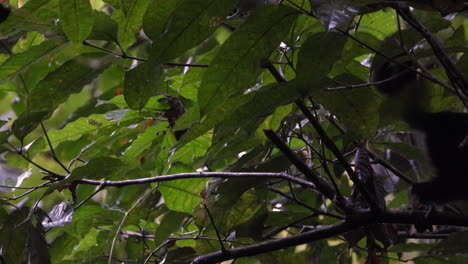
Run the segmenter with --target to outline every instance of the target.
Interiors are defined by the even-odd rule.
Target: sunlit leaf
[[[93,56],[79,56],[67,62],[57,69],[46,76],[30,93],[27,100],[27,105],[26,112],[21,115],[13,124],[13,133],[21,140],[28,134],[43,120],[48,118],[56,108],[68,98],[71,94],[79,92],[83,87],[94,79],[108,67],[115,58],[109,55],[102,57],[102,52]],[[93,65],[92,60],[100,55],[101,60],[98,65]]]
[[[0,84],[5,82],[26,70],[30,66],[35,63],[59,49],[66,47],[65,39],[61,38],[55,38],[44,41],[40,44],[29,49],[22,53],[16,54],[12,56],[1,65],[0,66]]]
[[[128,0],[126,1],[122,1],[122,4],[114,4],[114,7],[117,8],[112,14],[112,18],[117,22],[118,26],[118,40],[121,47],[125,49],[135,42],[137,33],[139,32],[142,23],[143,17],[147,8],[151,1],[149,0]]]

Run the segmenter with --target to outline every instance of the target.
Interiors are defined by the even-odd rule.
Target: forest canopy
[[[468,120],[464,113],[468,102],[467,18],[465,1],[422,0],[408,1],[356,0],[0,0],[0,264],[45,263],[230,263],[243,264],[276,263],[432,263],[467,263],[468,218],[464,213],[466,206],[464,192],[468,177],[464,162]],[[415,112],[414,105],[427,116],[457,116],[449,124],[423,128],[407,115]],[[390,95],[409,85],[412,92],[397,97]],[[422,197],[421,185],[430,182]],[[435,146],[457,144],[452,149]],[[442,171],[457,172],[450,176],[442,175]],[[435,140],[430,135],[444,135]]]

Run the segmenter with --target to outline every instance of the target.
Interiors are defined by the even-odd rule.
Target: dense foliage
[[[430,165],[420,147],[420,137],[398,118],[399,103],[379,94],[372,83],[371,72],[377,62],[398,61],[402,55],[421,64],[419,77],[429,91],[421,97],[432,111],[463,111],[468,89],[464,84],[468,67],[466,58],[468,22],[462,12],[464,1],[413,1],[415,9],[410,9],[401,1],[351,1],[287,0],[281,1],[227,0],[2,0],[12,9],[9,14],[2,9],[0,28],[0,263],[219,263],[335,263],[467,263],[468,219],[459,203],[431,208],[414,201],[408,192],[413,183],[429,180],[433,176]]]

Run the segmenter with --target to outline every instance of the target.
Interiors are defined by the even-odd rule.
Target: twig
[[[42,121],[41,123],[40,121],[40,125],[47,142],[53,158],[55,162],[67,172],[68,175],[70,172],[67,168],[58,158],[52,145],[46,129]]]
[[[4,142],[7,144],[12,148],[13,148],[13,151],[9,151],[16,154],[20,156],[34,166],[43,171],[47,173],[51,176],[58,179],[64,179],[65,177],[65,176],[51,171],[43,167],[30,159],[25,155],[23,154],[21,150],[16,150],[16,148],[9,142]]]
[[[333,153],[345,170],[360,192],[361,192],[371,208],[374,210],[379,210],[379,209],[376,203],[372,198],[364,185],[349,164],[349,163],[335,144],[329,137],[321,126],[318,121],[303,102],[297,99],[296,103],[302,112],[320,136],[323,141],[324,145]]]
[[[423,72],[417,71],[409,66],[394,59],[380,52],[376,49],[370,46],[364,42],[353,36],[347,32],[344,31],[338,28],[333,28],[342,34],[350,38],[358,43],[364,47],[377,54],[392,62],[405,68],[406,69],[413,71],[417,74],[451,91],[454,91],[454,88],[446,84],[434,77],[427,74]]]
[[[366,148],[365,149],[366,151],[373,160],[396,175],[398,177],[407,183],[412,185],[416,183],[415,182],[390,164],[390,163],[385,160],[381,158],[376,154],[372,151]]]
[[[104,189],[104,187],[105,186],[101,185],[97,187],[96,190],[83,200],[79,203],[73,208],[73,211],[75,211],[85,203],[91,199],[95,195]],[[105,181],[104,182],[105,184]]]
[[[211,223],[213,227],[219,242],[220,246],[222,252],[226,252],[226,248],[224,247],[223,242],[218,229],[215,223],[215,221],[211,213],[208,208],[204,202],[202,202],[203,206],[207,213],[209,217]]]
[[[113,253],[118,235],[119,235],[126,220],[130,214],[131,210],[132,211],[153,192],[154,188],[153,189],[144,194],[138,199],[134,202],[132,206],[125,212],[123,217],[120,223],[112,240],[112,241],[109,254],[108,263],[109,264],[112,262]]]
[[[269,190],[282,196],[296,203],[301,206],[310,210],[316,214],[330,217],[341,220],[344,220],[344,218],[338,215],[331,213],[325,212],[325,211],[314,208],[302,202],[294,197],[292,197],[284,193],[279,190],[273,188],[269,188]]]
[[[148,59],[131,56],[128,55],[124,53],[121,54],[111,50],[92,44],[86,41],[83,41],[83,45],[92,47],[98,49],[107,53],[112,54],[120,58],[125,59],[130,59],[145,62],[149,61],[148,60]],[[175,67],[192,67],[205,68],[209,67],[209,65],[203,64],[187,64],[183,63],[165,62],[163,65]]]

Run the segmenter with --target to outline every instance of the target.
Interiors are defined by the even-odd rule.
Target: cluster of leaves
[[[352,263],[353,259],[367,259],[369,264],[412,260],[416,263],[465,263],[467,233],[460,232],[468,221],[455,213],[418,211],[410,208],[407,196],[408,182],[420,181],[419,175],[431,176],[419,149],[408,143],[411,133],[392,113],[395,106],[376,92],[369,80],[372,59],[377,55],[386,58],[409,52],[415,59],[434,61],[433,52],[417,29],[402,24],[395,10],[378,5],[376,1],[331,1],[335,6],[318,1],[293,0],[279,1],[196,0],[10,0],[11,13],[0,26],[0,231],[0,263],[194,263],[214,263],[234,259],[239,263]],[[443,42],[443,50],[457,58],[457,67],[463,71],[468,65],[465,56],[468,22],[461,15],[443,19],[438,12],[414,10],[418,20]],[[435,111],[463,108],[460,99],[435,83],[448,85],[449,79],[441,67],[433,67],[429,103]],[[437,227],[414,234],[411,224]],[[344,4],[354,12],[335,12]],[[367,8],[352,8],[351,2]],[[420,239],[410,243],[407,238]]]

